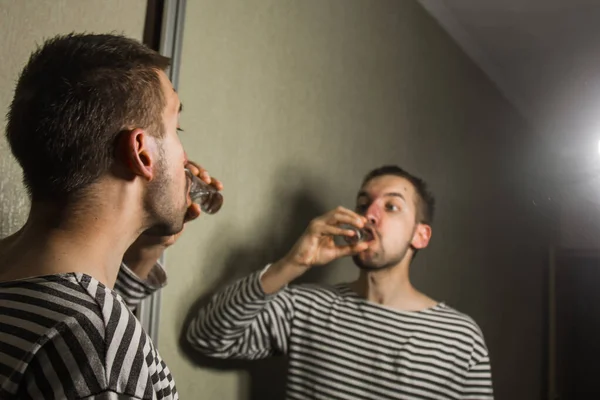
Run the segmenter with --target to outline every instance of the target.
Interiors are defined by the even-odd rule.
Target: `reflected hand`
[[[354,245],[338,246],[334,243],[333,236],[338,235],[353,236],[355,233],[351,230],[344,229],[339,227],[340,224],[349,224],[361,229],[367,221],[365,217],[361,216],[354,212],[343,207],[339,207],[310,222],[309,226],[290,251],[284,258],[285,262],[300,267],[309,268],[313,266],[317,266],[327,264],[336,259],[346,256],[357,254],[367,249],[370,245],[365,242],[360,242]]]

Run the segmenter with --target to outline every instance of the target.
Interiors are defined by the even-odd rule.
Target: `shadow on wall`
[[[288,358],[282,355],[254,361],[240,360],[223,360],[206,357],[196,352],[184,337],[191,321],[201,308],[208,303],[213,295],[234,281],[253,272],[249,266],[263,266],[285,255],[304,231],[312,219],[328,211],[319,201],[317,194],[309,189],[317,186],[307,183],[296,186],[296,190],[285,189],[290,183],[290,176],[294,176],[293,182],[298,182],[299,171],[291,171],[282,175],[279,187],[284,190],[275,190],[274,196],[280,204],[291,205],[288,209],[284,208],[277,211],[284,214],[269,213],[268,217],[260,220],[267,221],[264,226],[257,226],[257,232],[263,232],[264,236],[255,242],[263,244],[255,247],[248,247],[241,244],[238,249],[234,249],[227,260],[213,291],[203,296],[195,302],[185,320],[179,342],[184,354],[188,355],[191,362],[205,368],[220,370],[245,372],[249,378],[248,383],[240,385],[239,399],[261,400],[268,399],[281,399],[285,397],[285,389]],[[324,268],[314,268],[294,283],[322,282],[326,273]]]

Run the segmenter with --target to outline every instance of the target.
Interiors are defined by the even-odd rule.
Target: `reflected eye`
[[[386,204],[386,210],[391,211],[399,211],[400,209],[399,207],[393,204]]]

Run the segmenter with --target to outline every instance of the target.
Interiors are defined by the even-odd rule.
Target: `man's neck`
[[[401,311],[420,311],[435,306],[437,302],[415,289],[410,282],[409,273],[409,262],[402,262],[397,265],[392,267],[379,270],[369,270],[361,269],[359,277],[356,281],[349,285],[355,292],[368,301],[377,304]]]
[[[73,207],[60,208],[56,206],[44,204],[33,204],[27,223],[20,231],[0,243],[0,281],[29,278],[35,276],[74,272],[88,274],[109,287],[114,286],[123,255],[127,249],[137,238],[141,232],[142,221],[138,210],[124,202],[112,205],[98,201],[90,200]]]

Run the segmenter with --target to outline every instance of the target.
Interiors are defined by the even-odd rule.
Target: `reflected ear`
[[[432,230],[430,226],[426,224],[418,223],[416,227],[415,232],[412,239],[411,244],[415,249],[422,249],[428,246],[432,234]]]
[[[131,174],[142,177],[149,181],[153,179],[155,174],[155,168],[159,157],[158,144],[155,138],[148,134],[142,129],[137,128],[133,130],[122,132],[118,138],[117,149],[117,155]]]

